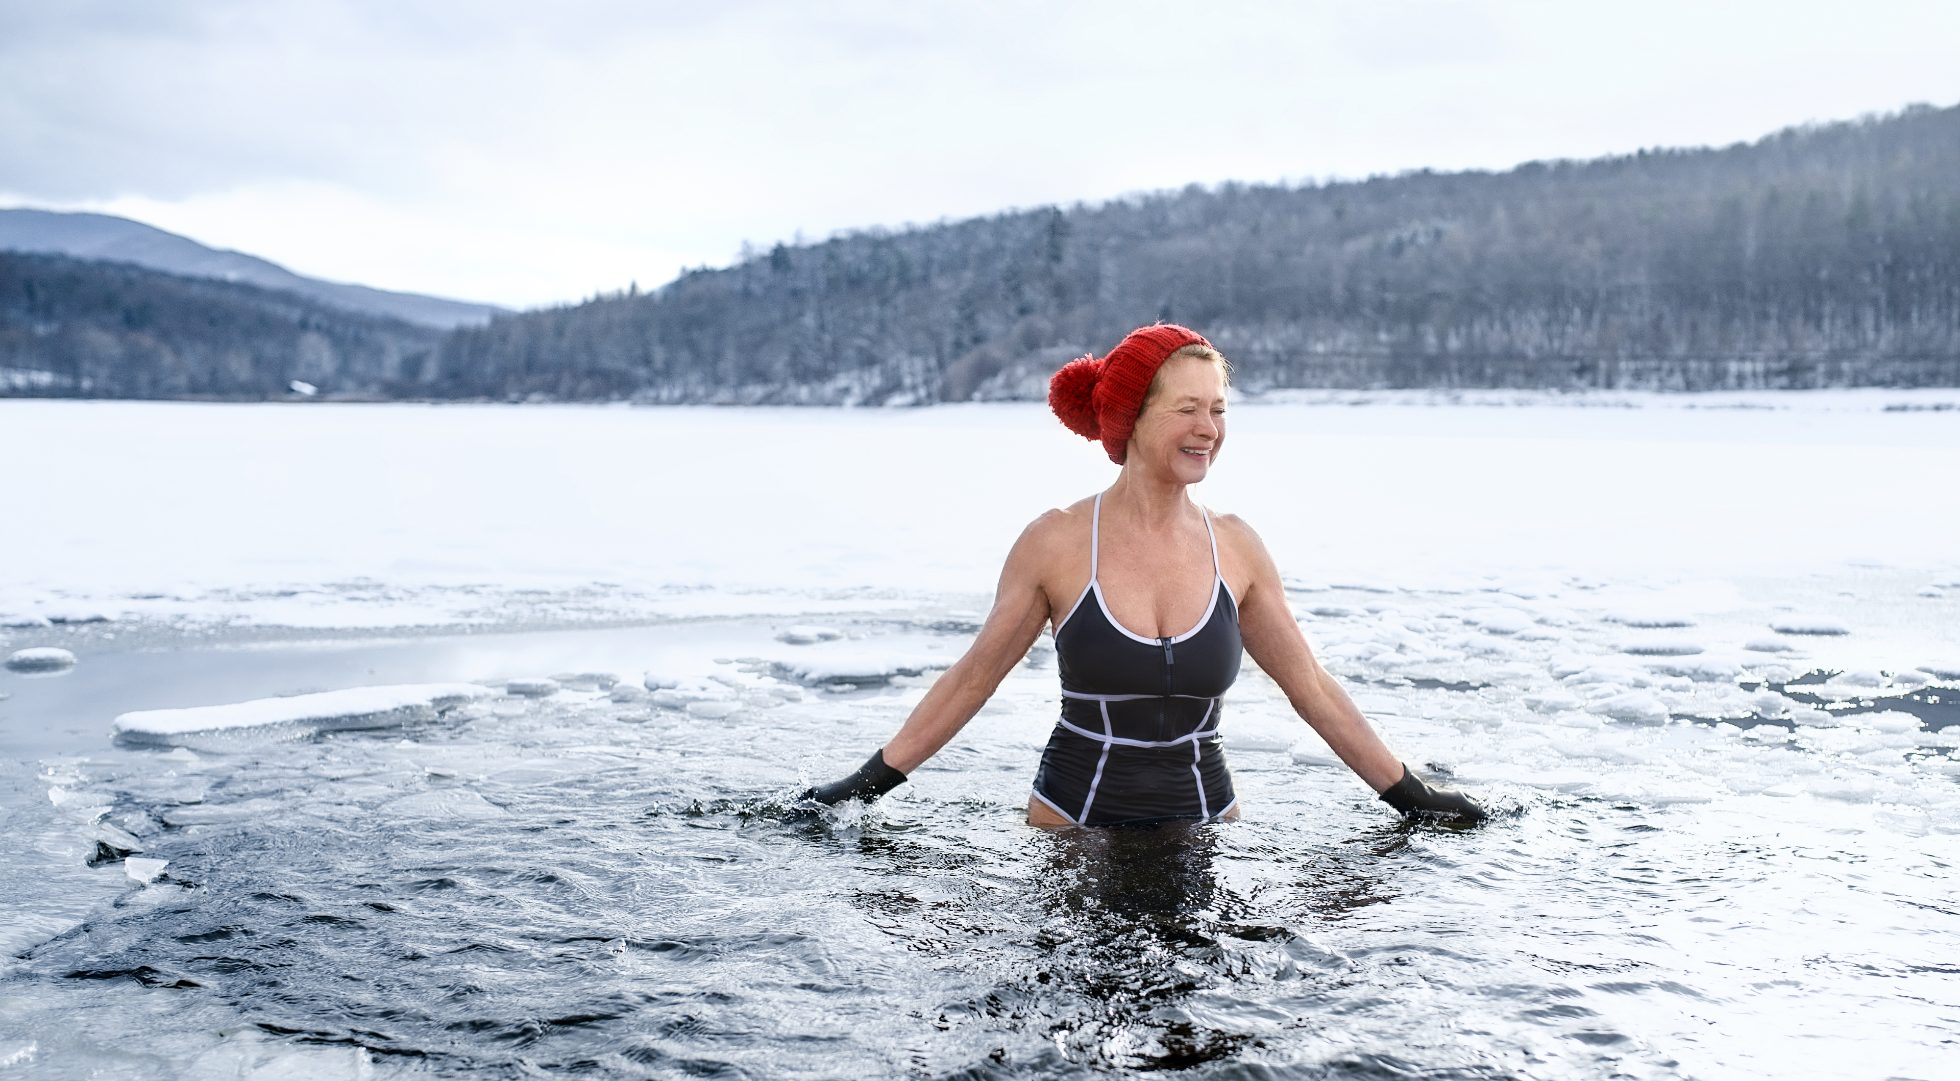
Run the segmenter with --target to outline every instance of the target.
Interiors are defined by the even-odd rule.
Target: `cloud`
[[[1830,5],[1708,5],[1658,0],[1635,13],[1534,0],[1176,4],[1151,2],[920,4],[859,0],[701,4],[490,0],[466,6],[363,0],[273,6],[225,0],[186,5],[79,2],[0,7],[0,189],[42,206],[143,209],[153,223],[275,259],[302,271],[515,304],[574,298],[601,287],[600,272],[655,285],[684,265],[728,262],[742,243],[1080,200],[1229,179],[1265,181],[1436,167],[1499,167],[1532,157],[1593,155],[1646,145],[1731,141],[1791,123],[1955,96],[1946,43],[1960,38],[1960,6],[1897,2],[1883,19],[1835,15]]]

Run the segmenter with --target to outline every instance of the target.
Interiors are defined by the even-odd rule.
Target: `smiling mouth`
[[[1203,449],[1181,448],[1181,452],[1187,456],[1200,457],[1208,457],[1210,452],[1209,449]]]

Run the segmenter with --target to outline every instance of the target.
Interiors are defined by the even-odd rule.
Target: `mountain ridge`
[[[214,248],[149,224],[113,215],[19,207],[0,209],[0,250],[59,255],[88,260],[128,263],[182,276],[237,282],[294,293],[350,311],[396,319],[444,330],[483,323],[507,310],[492,305],[381,289],[354,283],[335,282],[300,275],[272,261],[240,251]]]

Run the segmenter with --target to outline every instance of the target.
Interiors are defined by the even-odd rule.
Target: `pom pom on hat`
[[[1094,392],[1105,362],[1087,354],[1064,365],[1050,380],[1049,401],[1051,409],[1066,427],[1087,439],[1096,440],[1102,435],[1093,399]]]
[[[1103,358],[1085,356],[1067,363],[1051,378],[1049,392],[1050,408],[1069,429],[1091,440],[1100,440],[1111,460],[1121,465],[1144,398],[1158,369],[1176,350],[1193,345],[1211,346],[1209,342],[1193,330],[1173,324],[1158,324],[1134,330]]]

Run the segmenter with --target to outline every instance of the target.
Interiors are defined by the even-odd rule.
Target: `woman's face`
[[[1156,472],[1160,471],[1185,484],[1203,481],[1224,442],[1228,387],[1220,364],[1196,356],[1173,357],[1159,369],[1155,393],[1140,412],[1128,450],[1128,460]]]

